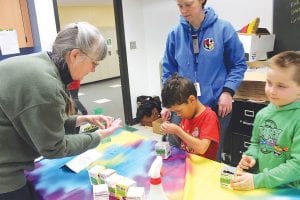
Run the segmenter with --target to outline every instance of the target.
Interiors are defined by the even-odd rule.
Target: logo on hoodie
[[[214,49],[214,42],[213,38],[206,38],[205,40],[204,38],[203,45],[203,46],[205,50],[210,51]]]
[[[259,132],[260,145],[260,149],[263,154],[274,153],[275,156],[279,156],[283,153],[287,151],[288,151],[288,147],[280,147],[277,143],[279,137],[283,132],[282,130],[277,128],[277,124],[272,120],[266,120],[259,126],[260,134]]]

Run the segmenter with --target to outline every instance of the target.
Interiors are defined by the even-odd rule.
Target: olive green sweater
[[[253,134],[251,140],[251,144],[245,153],[255,158],[258,165],[258,169],[257,174],[254,175],[254,182],[255,188],[272,188],[287,184],[293,187],[300,189],[300,101],[298,101],[288,105],[278,108],[272,104],[270,104],[257,113],[254,123]]]
[[[101,140],[97,133],[83,134],[76,134],[75,128],[76,122],[76,116],[70,117],[65,113],[65,109],[67,101],[67,96],[58,69],[54,64],[46,53],[38,53],[29,55],[10,58],[0,62],[0,162],[0,193],[13,191],[25,185],[26,181],[24,174],[24,170],[33,170],[33,160],[41,155],[47,158],[56,158],[75,155],[83,152],[98,145]]]

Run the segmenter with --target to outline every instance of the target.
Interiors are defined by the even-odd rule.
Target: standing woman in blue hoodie
[[[205,8],[206,0],[177,0],[177,4],[181,15],[179,24],[169,32],[167,39],[166,47],[162,65],[163,65],[162,79],[163,85],[172,74],[177,73],[193,81],[197,90],[197,94],[199,99],[203,104],[212,108],[219,117],[221,130],[220,142],[217,160],[221,162],[221,156],[225,135],[231,116],[233,96],[243,78],[246,67],[247,69],[243,46],[239,39],[237,34],[232,25],[228,22],[218,18],[213,9],[209,7]],[[171,113],[165,108],[161,112],[163,120],[167,120]],[[178,145],[178,138],[173,138],[170,133],[169,138],[170,143]],[[173,113],[171,121],[180,121]]]

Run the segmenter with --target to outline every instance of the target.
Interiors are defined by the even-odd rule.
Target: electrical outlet
[[[131,41],[130,44],[130,49],[136,49],[137,48],[136,45],[136,41]]]

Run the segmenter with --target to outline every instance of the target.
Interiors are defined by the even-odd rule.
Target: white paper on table
[[[93,162],[98,159],[102,156],[102,153],[98,151],[94,148],[94,149],[87,150],[87,151],[77,156],[73,159],[71,160],[67,163],[65,165],[70,169],[76,173],[78,173],[82,170],[86,168]]]
[[[18,41],[17,34],[16,30],[2,30],[4,31],[0,31],[0,46],[2,54],[3,55],[13,54],[20,53],[20,51]]]
[[[34,160],[34,162],[38,162],[44,159],[44,157],[42,156],[39,157]]]

